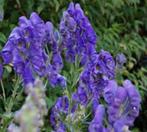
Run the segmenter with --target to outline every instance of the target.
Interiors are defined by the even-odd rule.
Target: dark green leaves
[[[3,21],[4,13],[4,9],[3,8],[4,4],[4,0],[0,0],[0,21]]]

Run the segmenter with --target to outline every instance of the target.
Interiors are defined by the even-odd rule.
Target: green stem
[[[15,101],[15,96],[16,98],[17,91],[19,87],[20,80],[19,77],[16,81],[12,95],[11,99],[10,100],[6,109],[6,112],[9,112],[7,113],[11,112],[13,106]]]
[[[1,85],[3,94],[4,102],[6,101],[5,89],[4,88],[3,82],[4,81],[0,80]]]
[[[48,79],[47,81],[46,79],[44,87],[46,89],[48,83]]]

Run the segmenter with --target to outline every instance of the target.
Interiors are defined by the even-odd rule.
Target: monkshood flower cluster
[[[79,85],[76,92],[74,93],[73,94],[73,100],[82,104],[83,105],[85,105],[92,100],[95,102],[95,100],[99,99],[99,98],[101,95],[106,85],[107,87],[108,81],[109,79],[113,79],[115,75],[115,63],[112,57],[109,52],[102,50],[99,52],[101,53],[95,54],[94,53],[91,59],[85,67],[82,73],[81,73],[79,81]]]
[[[87,61],[95,51],[95,46],[97,38],[95,33],[89,21],[85,15],[79,4],[70,3],[69,7],[68,7],[67,11],[64,11],[62,19],[60,23],[60,31],[62,39],[62,46],[66,49],[65,51],[66,57],[69,62],[75,62],[75,59],[77,55],[82,65],[86,63]]]
[[[70,105],[70,101],[68,97],[66,96],[61,96],[63,97],[59,97],[56,102],[53,108],[51,109],[50,122],[55,131],[56,132],[66,132],[67,130],[71,131],[75,131],[80,129],[79,127],[78,129],[78,124],[84,116],[85,114],[85,110],[84,106],[78,106],[78,104]],[[69,124],[69,122],[73,124],[71,126],[65,124]],[[74,126],[75,124],[75,128]]]
[[[117,85],[116,81],[114,81],[115,77],[115,71],[116,65],[114,60],[110,53],[106,51],[102,50],[98,53],[95,50],[96,36],[92,28],[79,5],[79,4],[74,5],[72,2],[64,13],[60,25],[60,30],[65,51],[68,62],[75,62],[76,55],[77,57],[78,55],[80,63],[84,64],[82,73],[80,75],[77,86],[77,90],[73,93],[72,92],[72,97],[68,96],[59,97],[56,102],[51,111],[50,118],[51,124],[56,132],[61,132],[72,131],[74,129],[69,129],[69,124],[67,122],[67,120],[73,121],[73,123],[70,127],[71,128],[74,123],[75,120],[79,120],[76,123],[81,120],[84,115],[83,111],[91,104],[92,110],[94,116],[93,120],[89,124],[88,132],[124,132],[129,131],[129,127],[132,126],[135,119],[138,115],[140,106],[141,98],[138,92],[132,83],[128,80],[124,81],[123,86],[121,87]],[[118,63],[122,66],[126,61],[124,54],[119,54],[116,59],[116,63]],[[82,111],[79,116],[78,110]],[[106,102],[104,106],[102,102]],[[82,109],[78,108],[82,106]],[[77,114],[79,117],[77,119]]]
[[[89,132],[129,132],[129,126],[132,126],[135,119],[138,115],[140,106],[141,98],[138,92],[134,86],[129,80],[125,80],[123,84],[123,87],[119,87],[115,81],[113,80],[111,81],[109,81],[109,83],[107,87],[105,88],[104,93],[104,98],[107,104],[106,106],[105,106],[101,104],[97,105],[94,115],[94,117],[89,126]],[[106,114],[109,117],[107,118],[106,119]],[[107,124],[107,129],[106,127]]]
[[[58,99],[55,105],[51,110],[50,121],[52,125],[56,131],[66,131],[66,129],[64,123],[62,122],[60,113],[62,113],[62,116],[67,116],[69,107],[69,101],[67,96],[65,96],[58,98]]]
[[[27,95],[25,102],[20,110],[16,111],[14,117],[14,122],[16,123],[11,123],[8,128],[8,132],[40,132],[40,128],[43,126],[44,122],[43,123],[43,118],[47,113],[47,108],[45,100],[45,87],[43,85],[41,80],[37,79],[36,79],[34,83],[35,84],[28,84],[26,87],[25,91]]]
[[[100,98],[98,103],[98,101],[94,102],[93,113],[94,117],[92,121],[89,124],[88,132],[129,132],[129,127],[132,126],[135,119],[139,114],[139,113],[141,98],[138,91],[137,91],[135,87],[129,80],[125,80],[123,84],[123,86],[118,86],[115,80],[110,80],[104,90],[101,97],[103,97],[106,104],[104,105],[100,102]],[[58,99],[51,111],[50,120],[50,121],[56,132],[66,132],[68,128],[68,127],[65,122],[70,121],[72,121],[73,124],[78,122],[84,118],[84,112],[86,112],[82,110],[86,109],[84,105],[83,105],[82,109],[77,108],[80,106],[81,108],[81,104],[79,105],[78,103],[71,106],[70,107],[70,102],[68,96],[64,96],[59,98]],[[81,97],[85,97],[84,96],[81,89]],[[81,113],[78,112],[80,109]]]
[[[4,48],[2,49],[1,54],[2,55],[4,64],[7,64],[12,63],[15,71],[21,76],[25,85],[35,80],[35,75],[39,76],[40,77],[47,77],[50,83],[53,87],[57,85],[58,84],[65,88],[66,84],[66,81],[64,77],[59,74],[59,72],[62,67],[62,59],[60,55],[60,52],[58,52],[58,44],[55,38],[59,37],[55,34],[57,34],[54,30],[53,25],[49,22],[44,23],[42,19],[35,13],[31,13],[30,20],[23,16],[19,18],[19,26],[13,29]],[[47,54],[45,48],[47,47],[50,46],[52,50],[52,58],[48,58],[50,53]],[[2,65],[0,65],[0,71],[2,71]]]

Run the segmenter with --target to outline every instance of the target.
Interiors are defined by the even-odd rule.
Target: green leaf
[[[0,0],[0,21],[3,21],[4,13],[4,9],[3,8],[4,4],[4,0]]]
[[[0,32],[0,41],[2,42],[6,42],[6,38],[4,34]]]

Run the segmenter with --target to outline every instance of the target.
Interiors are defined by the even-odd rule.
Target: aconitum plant
[[[96,34],[93,29],[88,19],[84,14],[84,13],[79,4],[70,3],[69,7],[68,7],[67,11],[64,11],[63,16],[60,23],[60,32],[61,34],[63,47],[65,47],[66,51],[65,50],[66,59],[71,62],[74,62],[77,55],[79,58],[81,63],[84,64],[86,63],[88,59],[92,56],[92,54],[96,52],[95,49],[96,41],[97,39]]]
[[[122,87],[117,86],[117,83],[113,80],[111,81],[109,81],[108,86],[105,88],[104,93],[104,99],[106,102],[106,106],[102,105],[103,104],[98,104],[96,108],[94,113],[94,117],[89,126],[89,131],[91,132],[95,132],[99,131],[103,132],[108,131],[113,132],[111,131],[120,132],[128,131],[130,130],[125,130],[130,126],[132,126],[135,119],[138,115],[139,114],[140,100],[141,102],[140,96],[138,92],[133,85],[129,80],[125,80]],[[107,118],[106,116],[107,113]]]
[[[4,62],[5,63],[12,63],[15,71],[21,76],[23,81],[24,85],[27,85],[29,83],[33,83],[35,79],[35,76],[43,77],[48,78],[48,79],[53,87],[58,84],[63,86],[64,88],[66,85],[65,78],[59,74],[58,70],[55,70],[57,69],[61,69],[59,68],[62,67],[62,59],[60,55],[60,52],[58,52],[58,46],[55,40],[54,41],[55,38],[52,24],[50,22],[44,23],[42,19],[36,13],[32,13],[29,20],[25,17],[24,16],[19,18],[19,26],[13,29],[4,48],[3,48],[1,52]],[[53,52],[52,59],[53,57],[52,65],[50,62],[51,59],[47,54],[44,48],[48,46],[53,47]],[[57,66],[56,67],[56,69],[53,67]]]
[[[83,68],[82,72],[79,76],[76,86],[76,88],[72,94],[68,96],[64,95],[65,96],[59,98],[53,107],[51,111],[50,117],[50,121],[53,127],[57,132],[75,131],[82,131],[81,127],[85,127],[85,120],[87,120],[88,130],[85,131],[94,132],[120,132],[129,131],[129,127],[132,126],[135,119],[138,115],[140,106],[141,98],[138,92],[133,84],[129,80],[125,80],[122,86],[118,86],[115,80],[115,70],[116,66],[115,61],[109,52],[102,50],[100,52],[96,52],[95,48],[96,38],[97,38],[92,27],[87,18],[84,14],[79,4],[75,4],[71,3],[68,9],[63,14],[63,18],[61,19],[60,28],[63,46],[65,47],[65,54],[67,61],[73,63],[77,63],[75,59],[78,57],[79,62]],[[116,63],[121,63],[121,66],[126,62],[125,55],[121,54],[117,58]],[[93,117],[92,121],[89,121],[87,111],[90,107]],[[79,124],[82,126],[78,128]]]
[[[52,128],[54,132],[82,132],[86,131],[93,132],[124,132],[129,131],[129,127],[133,125],[135,119],[139,114],[141,98],[135,86],[128,80],[124,80],[121,87],[118,85],[115,76],[117,67],[117,70],[126,62],[126,57],[122,54],[118,54],[116,61],[109,52],[102,49],[100,51],[96,51],[96,43],[98,38],[93,28],[88,19],[85,15],[79,4],[70,3],[68,9],[64,12],[59,25],[59,30],[54,28],[53,24],[50,22],[44,22],[37,13],[33,12],[28,20],[25,16],[19,17],[19,22],[18,26],[14,28],[10,35],[6,44],[0,54],[1,58],[0,69],[0,76],[2,79],[3,65],[10,64],[13,66],[14,70],[21,78],[27,94],[26,100],[22,108],[15,113],[14,117],[14,121],[21,125],[17,127],[14,123],[9,125],[8,130],[9,132],[17,130],[18,132],[22,132],[25,126],[29,128],[29,131],[41,131],[41,126],[43,126],[43,118],[47,113],[47,109],[50,111],[46,118],[50,120],[48,123]],[[40,78],[44,82],[49,82],[44,85],[51,89],[57,86],[62,87],[62,94],[51,108],[46,108],[45,97],[43,86],[35,82],[36,78]],[[26,118],[27,111],[32,116]],[[37,126],[36,121],[42,122]],[[29,125],[27,121],[31,122]]]

